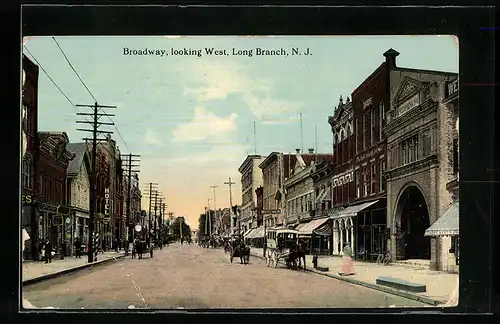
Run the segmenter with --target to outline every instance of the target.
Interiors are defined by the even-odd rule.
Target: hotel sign
[[[449,97],[458,92],[458,78],[450,82],[448,82],[446,90],[446,97]]]
[[[110,210],[109,212],[110,206],[109,207],[110,194],[110,190],[109,188],[105,188],[105,196],[104,194],[105,202],[105,209],[104,213],[105,215],[109,215]]]

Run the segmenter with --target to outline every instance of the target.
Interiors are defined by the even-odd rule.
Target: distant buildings
[[[257,227],[256,200],[256,189],[263,184],[262,172],[259,168],[259,164],[263,161],[265,157],[258,155],[248,155],[238,169],[241,175],[242,193],[241,218],[240,221],[243,232],[248,230],[248,229]]]

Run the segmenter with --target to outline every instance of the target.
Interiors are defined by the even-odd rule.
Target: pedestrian
[[[76,255],[76,258],[81,258],[82,246],[82,241],[78,237],[74,243]]]
[[[48,240],[47,238],[44,249],[45,251],[45,263],[51,263],[52,257],[52,244],[49,238]]]
[[[348,242],[344,244],[343,255],[339,275],[344,276],[354,275],[354,266],[352,258],[353,252],[349,242]]]

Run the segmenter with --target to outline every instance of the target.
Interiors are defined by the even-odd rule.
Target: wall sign
[[[281,210],[279,209],[274,209],[272,210],[263,210],[262,213],[265,214],[281,214]]]
[[[458,92],[458,78],[452,81],[447,84],[447,93],[446,97],[450,97],[452,95]]]
[[[105,188],[105,196],[104,194],[105,198],[105,215],[109,215],[109,208],[110,190],[109,188]]]
[[[413,108],[419,105],[419,94],[417,94],[415,95],[403,103],[399,106],[399,115],[401,115],[407,112]]]
[[[371,97],[369,98],[363,102],[363,109],[364,109],[372,104],[372,99]]]

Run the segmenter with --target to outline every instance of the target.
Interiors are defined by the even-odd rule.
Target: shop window
[[[374,162],[371,166],[371,194],[375,194],[375,186],[376,180],[376,165]]]

